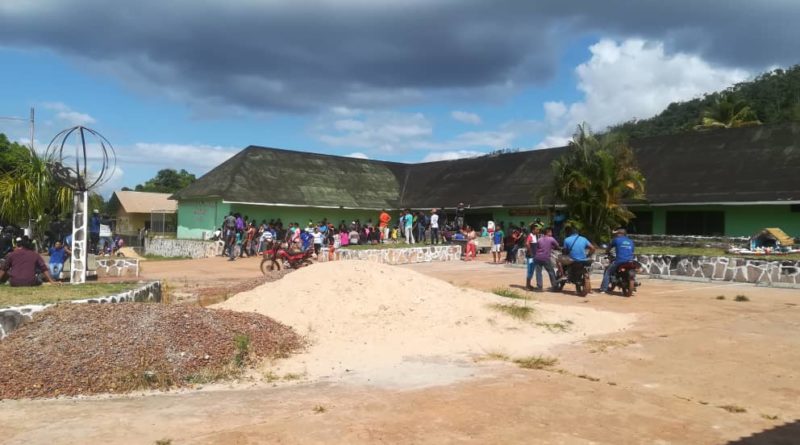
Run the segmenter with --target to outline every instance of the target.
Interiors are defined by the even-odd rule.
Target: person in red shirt
[[[389,238],[389,224],[391,220],[391,216],[387,213],[385,209],[380,212],[379,218],[379,225],[383,242],[387,242]]]
[[[33,250],[30,241],[17,238],[17,248],[6,256],[5,261],[0,268],[0,283],[4,283],[7,279],[10,285],[15,287],[30,286],[39,286],[41,282],[37,275],[39,273],[43,274],[47,281],[53,284],[57,283],[50,274],[47,266],[39,254]]]

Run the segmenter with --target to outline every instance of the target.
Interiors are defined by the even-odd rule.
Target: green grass
[[[726,253],[725,249],[717,248],[685,247],[648,246],[644,247],[636,247],[636,254],[664,255],[701,256],[712,256],[716,257],[720,256],[756,259],[761,260],[800,260],[800,254],[778,255],[743,255]]]
[[[715,298],[718,300],[724,300],[727,298],[723,295],[719,295]]]
[[[514,362],[520,367],[526,369],[533,369],[537,370],[546,369],[550,368],[554,366],[558,363],[558,359],[552,357],[538,356],[530,356],[532,357],[521,358],[515,359]]]
[[[250,338],[246,335],[242,334],[236,334],[234,337],[236,352],[234,358],[234,364],[239,368],[243,367],[247,360],[249,355]]]
[[[743,413],[747,412],[745,408],[735,405],[721,405],[717,407],[720,408],[731,413]]]
[[[527,297],[514,290],[506,288],[496,288],[491,291],[496,295],[507,298],[516,299],[527,300]]]
[[[312,409],[313,412],[317,414],[321,414],[326,412],[327,410],[325,406],[321,405],[315,405]]]
[[[77,285],[72,285],[68,283],[59,286],[46,284],[34,287],[12,287],[6,284],[0,286],[0,307],[25,305],[30,304],[44,304],[112,295],[138,287],[140,283],[88,283]]]
[[[504,304],[497,303],[489,305],[490,308],[503,313],[519,320],[524,321],[530,319],[535,312],[534,308],[526,306],[521,306],[513,304]]]
[[[571,328],[574,323],[570,320],[563,320],[565,321],[555,323],[551,323],[541,322],[535,324],[546,329],[552,333],[559,333],[568,332]]]
[[[734,301],[739,302],[747,302],[751,300],[745,295],[737,295],[734,299]]]

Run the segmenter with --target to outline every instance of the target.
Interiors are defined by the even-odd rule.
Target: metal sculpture
[[[116,169],[116,159],[113,147],[106,138],[94,130],[81,126],[77,126],[62,131],[53,138],[47,148],[46,157],[51,174],[57,182],[73,190],[72,246],[70,281],[74,284],[84,283],[86,279],[87,263],[90,244],[90,234],[88,230],[89,192],[101,186],[111,179]],[[87,137],[94,139],[87,144]]]

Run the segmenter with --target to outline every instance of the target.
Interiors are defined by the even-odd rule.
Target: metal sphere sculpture
[[[81,126],[77,126],[62,131],[51,140],[45,155],[50,173],[57,182],[73,190],[73,227],[72,231],[70,281],[74,284],[84,283],[86,279],[88,253],[95,248],[97,234],[90,232],[88,223],[89,205],[88,192],[108,182],[116,171],[116,157],[113,147],[106,138],[94,130]]]
[[[111,179],[116,168],[116,156],[112,145],[106,138],[96,131],[82,126],[77,126],[62,131],[53,138],[47,148],[46,157],[49,161],[50,172],[59,183],[68,187],[75,191],[89,191],[103,185]],[[72,137],[76,141],[71,141]]]

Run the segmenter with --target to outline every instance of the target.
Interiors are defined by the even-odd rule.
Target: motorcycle
[[[583,261],[574,261],[564,256],[558,259],[561,264],[556,273],[557,278],[555,287],[558,291],[562,290],[566,283],[574,284],[578,295],[584,297],[591,291],[591,282],[590,278],[591,272],[591,260]]]
[[[307,249],[302,251],[289,251],[286,246],[278,243],[273,243],[267,246],[265,250],[261,252],[263,258],[260,265],[261,272],[266,275],[270,272],[288,268],[296,269],[306,265],[313,264],[311,259],[314,254],[313,247]]]
[[[636,281],[636,272],[641,266],[637,261],[633,260],[622,264],[618,267],[615,273],[610,276],[608,288],[609,291],[613,291],[617,287],[619,287],[625,297],[631,297],[640,283]],[[611,255],[607,255],[608,263],[613,263],[615,258]]]

